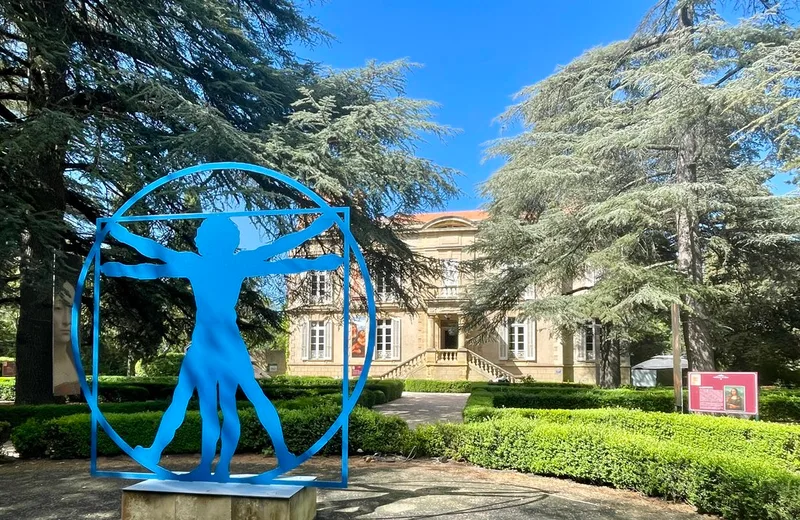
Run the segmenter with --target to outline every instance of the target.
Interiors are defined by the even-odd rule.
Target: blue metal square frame
[[[92,366],[92,395],[87,397],[96,405],[91,407],[91,449],[90,472],[91,476],[131,479],[144,479],[157,478],[156,473],[140,472],[106,471],[97,469],[97,438],[99,421],[97,415],[99,376],[99,343],[100,319],[101,255],[97,254],[94,263]],[[342,410],[346,408],[346,400],[350,397],[349,354],[350,280],[352,245],[349,233],[343,233],[343,255],[345,259],[343,269],[343,341]],[[341,426],[342,439],[341,462],[341,481],[328,481],[314,480],[303,485],[324,488],[346,488],[349,476],[349,414]],[[312,214],[322,212],[318,207],[308,209],[244,211],[218,213],[214,215],[230,217],[247,217],[294,214]],[[208,213],[188,213],[173,215],[151,215],[120,217],[115,222],[133,222],[165,220],[203,219],[209,217]],[[347,231],[350,227],[350,207],[332,207],[332,210],[342,215]],[[289,484],[293,483],[291,478],[278,477],[258,484]],[[111,219],[101,218],[96,221],[96,236],[99,236],[100,230]],[[370,330],[371,336],[377,332]]]

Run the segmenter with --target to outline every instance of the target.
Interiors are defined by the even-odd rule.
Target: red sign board
[[[352,368],[352,373],[351,371],[352,376],[360,376],[362,373],[363,369],[363,365],[353,365]]]
[[[2,377],[16,377],[16,366],[15,361],[5,361],[0,363],[0,366],[2,366]]]
[[[688,376],[689,388],[689,410],[693,412],[702,412],[726,414],[758,415],[758,378],[756,372],[690,372]]]

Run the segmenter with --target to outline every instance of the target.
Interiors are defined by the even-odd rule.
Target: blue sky
[[[307,10],[336,40],[312,49],[298,48],[300,57],[338,68],[360,67],[372,58],[383,62],[405,57],[424,66],[409,75],[406,95],[432,100],[442,104],[435,115],[438,122],[460,129],[461,133],[443,143],[434,139],[421,146],[418,154],[459,170],[465,175],[457,180],[464,194],[450,203],[448,210],[479,208],[478,187],[498,165],[497,161],[481,164],[485,143],[501,136],[501,127],[492,121],[512,103],[512,96],[522,88],[544,78],[589,48],[629,37],[654,0],[619,0],[612,2],[593,0],[570,0],[559,2],[545,2],[533,0],[410,0],[402,1],[360,0],[332,0],[321,5],[312,5]]]

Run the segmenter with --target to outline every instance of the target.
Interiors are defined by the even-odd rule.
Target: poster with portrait
[[[724,387],[725,403],[724,407],[726,411],[740,412],[744,411],[744,406],[746,394],[746,390],[744,386],[739,386],[727,385]]]
[[[81,391],[77,373],[74,365],[71,341],[71,308],[75,293],[75,284],[77,279],[79,260],[70,258],[65,264],[57,263],[53,291],[52,348],[53,395],[58,396],[80,395]]]
[[[350,351],[350,358],[365,358],[367,346],[368,330],[368,318],[365,316],[353,316],[350,320],[350,328],[349,341],[351,346]]]

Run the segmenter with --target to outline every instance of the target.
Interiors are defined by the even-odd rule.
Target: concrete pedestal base
[[[123,489],[122,504],[122,520],[181,520],[186,519],[209,520],[310,520],[316,517],[316,488],[285,485],[272,485],[268,486],[232,483],[220,484],[204,482],[188,482],[149,480]]]

